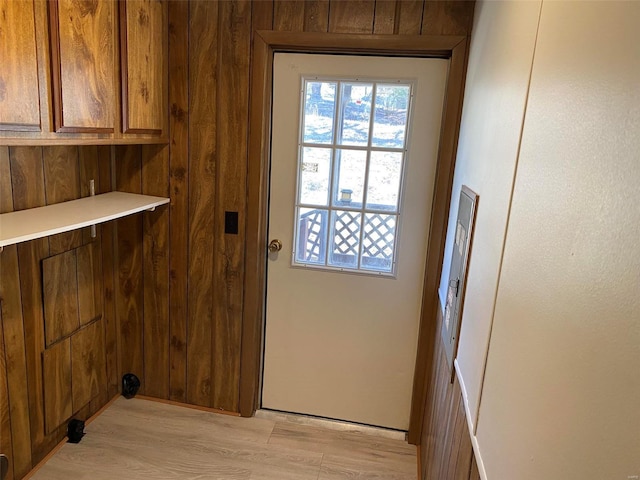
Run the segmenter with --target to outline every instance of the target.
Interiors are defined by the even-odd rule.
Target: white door
[[[274,64],[273,121],[269,223],[269,239],[281,241],[282,250],[269,254],[262,407],[404,430],[408,428],[427,243],[448,60],[277,53]]]

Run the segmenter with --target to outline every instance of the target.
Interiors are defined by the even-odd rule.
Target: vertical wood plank
[[[72,146],[52,146],[43,148],[43,157],[46,204],[53,204],[80,198],[80,181],[78,147]],[[49,237],[50,253],[52,255],[76,248],[82,244],[82,230],[74,230]]]
[[[472,456],[472,462],[469,476],[469,480],[480,480],[481,478],[475,456]]]
[[[354,33],[369,34],[373,32],[375,0],[360,0],[344,1],[334,0],[331,2],[329,22],[329,32],[336,33]]]
[[[187,342],[187,401],[196,405],[211,406],[211,372],[213,301],[213,251],[214,223],[212,214],[215,210],[217,147],[216,137],[217,123],[215,114],[211,115],[211,108],[217,104],[218,22],[218,2],[194,1],[189,3],[190,11],[189,69],[190,117],[189,143],[190,147],[189,167],[190,177],[198,180],[189,182],[189,274]],[[234,96],[225,96],[229,102]]]
[[[115,222],[111,221],[100,226],[101,238],[102,265],[103,281],[103,321],[105,332],[105,349],[108,392],[108,398],[112,397],[119,389],[119,378],[121,370],[119,366],[120,356],[120,343],[117,325],[116,300],[115,257]],[[112,191],[111,176],[111,149],[115,147],[102,146],[97,149],[98,171],[99,183],[96,187],[97,194]]]
[[[374,27],[373,34],[391,34],[395,33],[396,4],[396,0],[376,0],[375,6],[374,23]]]
[[[274,29],[273,23],[274,15],[274,0],[264,0],[257,2],[252,2],[252,11],[251,15],[252,21],[252,29],[254,32],[260,30],[270,30]]]
[[[249,99],[249,71],[250,27],[244,19],[251,13],[250,1],[239,0],[221,3],[219,16],[220,34],[218,59],[219,69],[218,98],[223,98],[224,92],[235,90],[234,103],[224,102],[218,106],[218,146],[219,152],[215,232],[214,288],[213,375],[212,407],[238,412],[242,319],[244,259],[244,220],[246,209],[246,170]],[[239,230],[237,235],[225,234],[225,211],[239,212]]]
[[[42,359],[41,354],[44,348],[44,319],[43,314],[41,260],[49,255],[49,242],[47,238],[17,244],[20,272],[21,297],[24,328],[30,420],[33,464],[38,462],[54,444],[44,433],[44,408],[42,376]],[[21,209],[41,206],[45,205],[45,191],[42,147],[14,147],[9,150],[12,166],[10,176],[6,177],[7,183],[11,177],[15,202]],[[3,190],[11,193],[11,185]]]
[[[121,367],[121,373],[132,373],[138,376],[142,384],[139,392],[144,394],[143,335],[144,303],[143,280],[143,250],[142,246],[143,230],[141,215],[134,215],[117,220],[117,244],[118,292],[116,301],[121,345],[120,355]],[[115,148],[116,166],[116,190],[134,193],[141,193],[141,151],[139,146],[124,146]]]
[[[99,178],[98,155],[98,148],[105,148],[92,145],[78,147],[79,192],[79,198],[90,196],[90,181],[94,179],[95,193],[99,193]],[[82,229],[82,240],[84,244],[92,241],[90,226]],[[100,236],[101,225],[96,225],[97,236]]]
[[[85,406],[103,390],[106,384],[106,377],[104,347],[104,329],[101,319],[87,326],[71,336],[70,344],[71,397],[74,414]]]
[[[76,250],[71,250],[43,260],[42,265],[44,310],[45,320],[45,332],[46,346],[49,346],[63,337],[69,335],[79,328],[78,294],[77,277],[77,259]]]
[[[2,316],[4,291],[0,291],[0,450],[7,455],[9,462],[9,469],[7,473],[7,480],[13,480],[13,451],[8,387],[7,378],[7,371],[8,367],[6,355]],[[6,213],[13,210],[13,206],[11,182],[11,174],[9,158],[9,147],[0,147],[0,213]],[[2,261],[0,257],[0,280],[2,276]]]
[[[170,75],[169,88],[170,116],[169,122],[170,152],[170,173],[169,182],[171,201],[169,208],[170,221],[169,282],[170,347],[169,354],[170,369],[169,388],[169,399],[180,402],[186,402],[187,362],[187,306],[185,300],[188,295],[187,288],[188,284],[187,277],[189,229],[189,126],[189,100],[188,96],[189,52],[188,47],[189,7],[187,2],[169,2],[169,61]]]
[[[475,2],[465,0],[453,1],[425,0],[422,28],[422,34],[427,35],[468,35],[471,31]]]
[[[423,16],[424,0],[403,0],[398,2],[397,1],[396,19],[394,33],[412,35],[419,35],[421,32]]]
[[[34,2],[17,2],[9,0],[0,0],[0,59],[2,59],[2,69],[0,73],[0,131],[5,130],[23,131],[27,130],[40,131],[40,121],[37,54],[36,47],[36,34],[34,18]]]
[[[273,30],[286,31],[303,31],[305,19],[305,0],[274,0]]]
[[[144,341],[145,393],[151,396],[169,399],[169,378],[170,374],[169,363],[169,259],[169,208],[163,205],[152,212],[143,213],[144,318]],[[152,145],[142,146],[142,193],[157,196],[169,196],[169,150],[166,146]]]
[[[304,20],[304,31],[309,32],[328,32],[329,14],[329,8],[330,4],[329,0],[306,0],[304,10],[305,17]]]
[[[45,408],[45,426],[47,434],[53,432],[57,428],[73,415],[71,390],[72,386],[71,367],[71,356],[70,339],[68,338],[43,351],[42,355]]]

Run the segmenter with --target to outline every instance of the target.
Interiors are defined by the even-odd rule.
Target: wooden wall
[[[49,452],[65,435],[67,417],[72,414],[77,418],[85,419],[96,411],[118,392],[117,361],[118,344],[115,313],[113,265],[114,251],[114,224],[105,224],[97,228],[97,238],[91,239],[89,228],[9,246],[0,253],[0,451],[9,456],[11,468],[8,479],[20,479]],[[111,190],[110,147],[0,147],[0,212],[4,213],[78,198],[89,194],[89,179],[95,179],[97,192]],[[96,254],[90,263],[103,266],[90,275],[75,275],[81,281],[74,300],[81,306],[91,305],[89,314],[81,316],[90,324],[84,329],[73,327],[60,334],[57,316],[51,315],[60,309],[55,303],[57,298],[43,282],[43,265],[57,261],[56,253],[68,252],[75,258],[76,250],[80,252],[91,251]],[[86,356],[91,348],[81,346],[96,337],[98,331],[98,337],[94,359]],[[77,382],[72,396],[70,382],[72,373]],[[69,381],[65,390],[59,374]],[[43,299],[53,302],[48,309],[43,304]],[[61,270],[52,268],[53,276]],[[64,285],[54,279],[53,285]]]
[[[442,319],[439,313],[436,331],[439,333],[434,346],[433,360],[428,373],[429,393],[425,407],[420,449],[421,480],[479,480],[480,478],[474,455],[466,417],[461,388],[456,376],[451,383],[451,372],[449,368],[444,347],[439,335]]]
[[[143,394],[230,411],[239,411],[239,400],[245,234],[247,150],[252,31],[267,30],[380,34],[468,34],[473,11],[473,2],[449,1],[337,1],[193,1],[169,3],[169,84],[170,138],[169,155],[144,154],[151,147],[117,147],[116,185],[119,190],[171,195],[170,215],[149,216],[144,225],[139,217],[120,221],[118,229],[119,273],[118,313],[121,320],[122,372],[131,371],[143,379]],[[239,212],[240,228],[238,235],[224,234],[225,211]]]

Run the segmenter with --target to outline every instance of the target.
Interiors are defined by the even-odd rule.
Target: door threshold
[[[335,430],[353,432],[359,433],[364,435],[375,436],[391,439],[404,441],[408,440],[406,431],[387,428],[322,417],[281,411],[268,409],[259,409],[254,413],[257,418],[294,423],[302,425],[316,426]]]

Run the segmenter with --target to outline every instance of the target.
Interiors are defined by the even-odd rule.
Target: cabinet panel
[[[0,0],[0,130],[11,131],[40,131],[40,107],[34,6],[33,1]]]
[[[94,133],[113,133],[116,120],[115,75],[116,69],[115,51],[116,37],[115,23],[117,3],[107,0],[88,1],[80,0],[59,0],[50,4],[50,10],[54,98],[56,131],[61,132]]]
[[[163,112],[164,84],[164,36],[165,14],[163,2],[157,0],[130,0],[120,2],[120,21],[121,43],[123,124],[123,133],[140,133],[161,134],[165,121]]]

